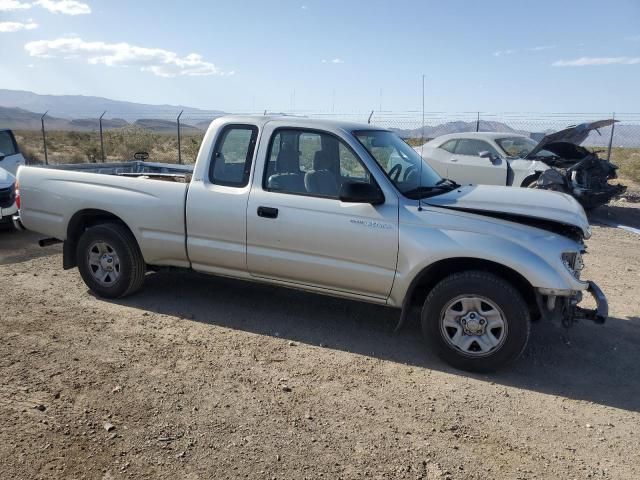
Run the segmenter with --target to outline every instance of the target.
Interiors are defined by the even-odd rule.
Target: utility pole
[[[476,130],[474,131],[479,132],[480,120],[480,112],[477,112],[476,129]]]
[[[48,157],[47,150],[46,135],[44,121],[45,116],[47,115],[48,111],[46,111],[41,117],[41,123],[43,142],[45,160],[45,164],[48,165]]]
[[[607,156],[607,161],[610,161],[612,148],[612,144],[614,135],[614,130],[615,124],[614,122],[611,126],[610,138],[609,140]],[[612,115],[612,119],[615,120],[615,112],[613,112]]]
[[[105,163],[105,155],[103,139],[103,131],[102,120],[103,118],[106,113],[106,111],[105,110],[99,118],[99,130],[100,138],[101,152],[102,162]]]

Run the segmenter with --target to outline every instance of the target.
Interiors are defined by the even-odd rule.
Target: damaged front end
[[[602,325],[608,317],[608,303],[605,295],[595,282],[587,281],[585,290],[560,290],[544,288],[536,288],[536,301],[541,317],[546,320],[556,321],[568,328],[578,321],[583,320],[589,320]],[[562,262],[578,281],[584,265],[582,259],[582,253],[575,252],[563,254]],[[585,308],[579,305],[583,299],[583,291],[585,291],[591,295],[596,304],[596,308]]]
[[[573,152],[572,157],[579,156],[578,160],[570,158],[544,159],[551,168],[543,172],[538,178],[536,188],[551,190],[569,194],[576,198],[587,211],[607,203],[613,198],[625,192],[626,186],[619,184],[610,184],[609,180],[617,178],[617,166],[608,161],[599,158],[596,153],[592,153],[581,147],[570,145]]]
[[[564,327],[569,328],[575,323],[581,320],[590,320],[600,324],[604,324],[608,316],[608,303],[606,297],[602,291],[593,281],[589,281],[587,291],[592,296],[596,303],[596,309],[584,308],[579,305],[583,298],[583,291],[574,291],[570,292],[545,289],[538,289],[536,292],[536,301],[541,317],[546,320],[560,322]]]
[[[592,131],[613,125],[616,120],[610,119],[577,125],[545,136],[525,158],[540,160],[551,168],[542,172],[534,186],[538,188],[562,192],[574,196],[587,211],[607,203],[616,196],[620,195],[626,191],[626,186],[618,184],[610,184],[609,181],[617,178],[617,166],[607,160],[600,159],[597,154],[588,150],[580,145]]]

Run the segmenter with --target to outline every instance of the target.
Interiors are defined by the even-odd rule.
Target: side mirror
[[[5,154],[1,152],[0,153],[0,161],[4,160],[5,156]]]
[[[499,158],[488,151],[482,151],[477,155],[481,158],[487,159],[492,163],[496,163]]]
[[[385,199],[381,190],[375,185],[369,183],[355,182],[349,182],[342,184],[339,194],[339,200],[346,203],[368,203],[374,205],[378,205],[384,203]]]

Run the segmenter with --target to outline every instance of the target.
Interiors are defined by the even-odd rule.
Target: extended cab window
[[[494,148],[488,143],[482,140],[472,139],[459,139],[455,149],[455,153],[461,155],[474,156],[478,156],[482,151],[488,151],[497,158],[499,155],[495,148]]]
[[[210,181],[215,184],[237,187],[245,187],[248,182],[258,131],[257,127],[250,125],[229,125],[224,128],[216,143],[210,167]]]
[[[330,134],[314,131],[280,129],[271,138],[268,162],[263,183],[265,190],[278,192],[338,198],[342,183],[355,181],[369,183],[373,181],[369,173],[349,147],[336,137]]]
[[[14,139],[10,131],[0,131],[0,155],[6,156],[10,156],[18,153]]]

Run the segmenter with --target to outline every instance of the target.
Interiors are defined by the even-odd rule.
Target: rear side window
[[[6,156],[10,156],[18,153],[15,142],[13,136],[10,131],[0,131],[0,154]]]
[[[248,183],[252,161],[254,154],[258,130],[256,126],[250,125],[229,125],[224,128],[216,143],[210,165],[209,177],[211,182],[215,184],[236,187],[245,187]]]
[[[450,140],[441,145],[440,148],[448,152],[452,153],[454,152],[457,141],[455,138],[454,140]]]
[[[455,151],[455,153],[460,155],[477,156],[484,151],[488,151],[495,156],[499,156],[498,152],[489,144],[483,140],[471,139],[459,139]]]

